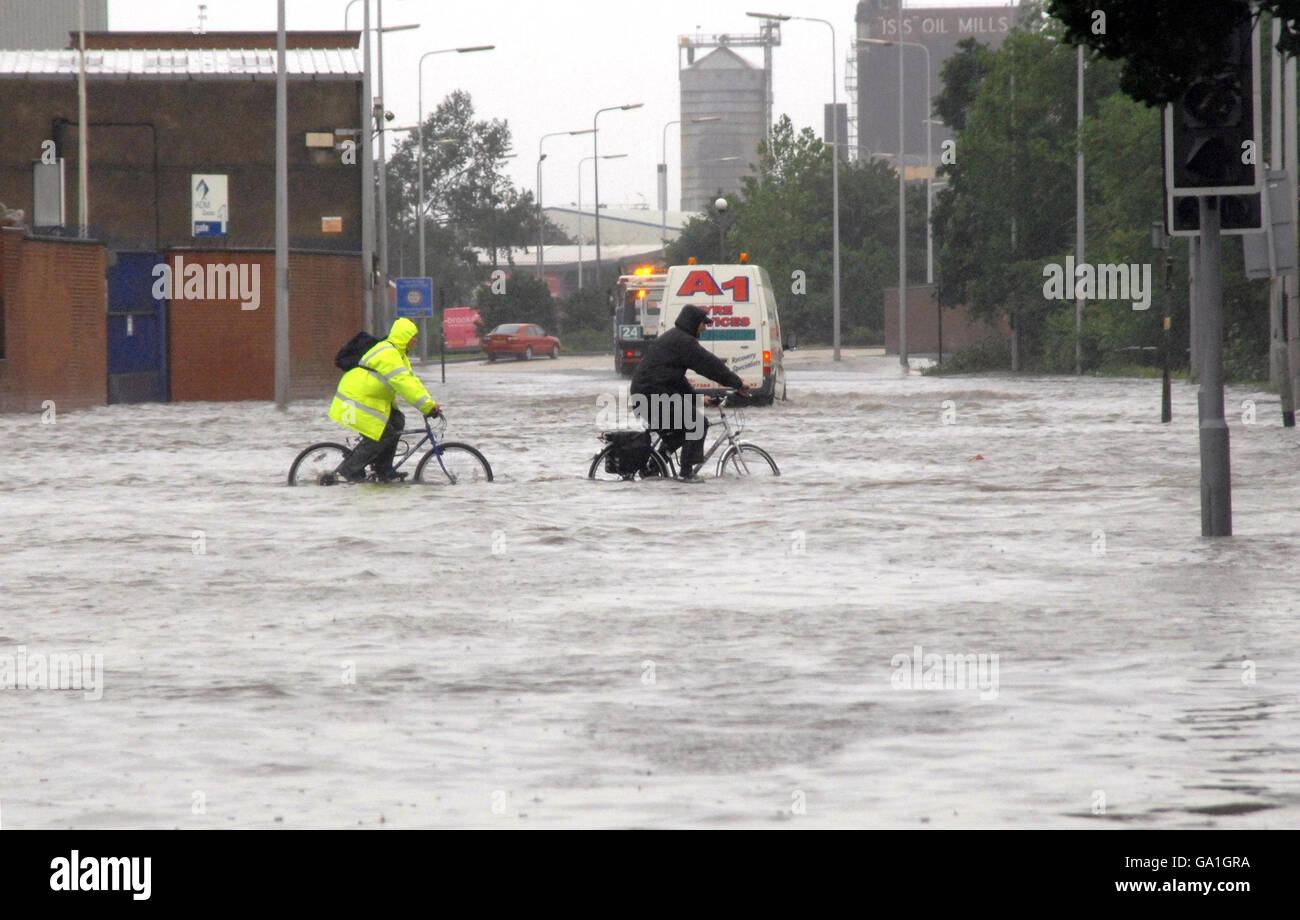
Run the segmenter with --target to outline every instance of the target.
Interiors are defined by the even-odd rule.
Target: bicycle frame
[[[428,416],[421,416],[425,426],[425,433],[414,445],[407,448],[400,458],[393,463],[393,470],[395,471],[401,468],[407,460],[416,455],[424,444],[428,442],[443,472],[454,485],[457,479],[446,467],[443,461],[443,456],[434,433]],[[412,435],[404,431],[398,441],[405,446],[407,443],[406,438]],[[355,439],[350,439],[355,443],[360,443]]]
[[[705,452],[699,463],[699,469],[704,466],[724,442],[736,448],[736,455],[746,474],[750,473],[749,468],[739,447],[739,431],[733,431],[723,406],[719,406],[719,419],[722,424],[723,431]],[[661,434],[653,445],[653,449],[664,459],[668,466],[671,476],[677,478],[679,472],[671,452],[665,453],[662,449],[663,439]]]

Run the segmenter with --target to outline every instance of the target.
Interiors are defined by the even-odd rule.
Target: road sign
[[[223,174],[193,174],[191,178],[192,212],[192,235],[196,237],[227,236],[229,217],[227,176]]]
[[[1246,274],[1248,278],[1256,279],[1282,275],[1296,270],[1297,247],[1295,229],[1291,221],[1290,187],[1285,170],[1270,170],[1267,175],[1266,186],[1268,194],[1263,204],[1270,225],[1267,231],[1243,236]],[[1274,252],[1268,252],[1271,243]]]
[[[409,318],[432,317],[432,279],[427,277],[420,278],[395,278],[396,292],[396,305],[398,316]]]

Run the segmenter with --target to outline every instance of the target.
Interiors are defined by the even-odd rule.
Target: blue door
[[[158,253],[151,252],[118,252],[115,263],[107,270],[108,308],[108,400],[109,404],[157,401],[168,401],[166,355],[166,302],[152,297],[153,268],[162,261]]]

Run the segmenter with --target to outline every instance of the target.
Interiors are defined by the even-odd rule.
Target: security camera
[[[395,117],[394,112],[387,110],[384,113],[385,120],[391,122]]]
[[[720,197],[715,200],[714,205],[717,211],[724,212],[728,209],[729,205],[727,199],[724,197]]]

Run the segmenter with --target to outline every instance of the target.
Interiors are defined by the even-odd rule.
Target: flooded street
[[[584,478],[598,442],[600,400],[625,385],[600,358],[453,366],[419,371],[451,419],[446,437],[476,445],[492,463],[496,482],[460,488],[286,488],[285,475],[298,449],[345,434],[326,419],[327,399],[278,412],[270,403],[155,404],[0,418],[6,452],[0,484],[0,655],[102,655],[102,699],[82,690],[0,690],[6,762],[0,784],[3,827],[513,826],[1278,827],[1300,823],[1299,434],[1281,428],[1276,396],[1229,387],[1235,538],[1201,539],[1195,387],[1174,383],[1174,423],[1161,426],[1159,380],[901,376],[896,359],[852,354],[840,365],[799,351],[791,355],[788,403],[747,411],[745,439],[769,449],[783,469],[781,478],[609,484]]]

